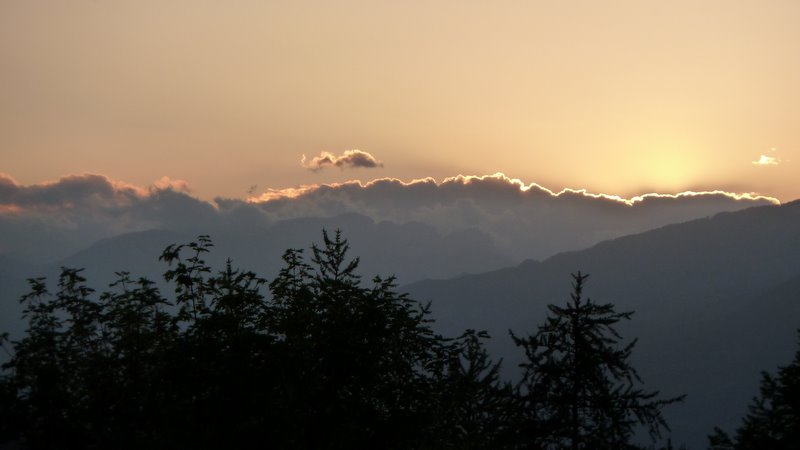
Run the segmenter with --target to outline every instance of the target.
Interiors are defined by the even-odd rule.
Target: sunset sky
[[[574,188],[627,197],[642,193],[721,189],[734,192],[755,192],[789,201],[800,197],[800,1],[568,1],[560,2],[392,1],[254,1],[0,0],[0,172],[27,186],[72,174],[93,173],[140,186],[183,179],[198,198],[241,197],[303,185],[390,177],[406,179],[501,173],[556,190]]]

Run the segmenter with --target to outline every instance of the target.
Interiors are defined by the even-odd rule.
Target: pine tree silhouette
[[[646,426],[652,438],[658,437],[661,429],[669,429],[660,412],[664,406],[679,401],[683,398],[658,399],[658,391],[646,391],[641,387],[642,381],[629,360],[637,340],[624,345],[614,325],[623,320],[629,320],[633,312],[616,312],[613,304],[597,304],[583,297],[583,287],[589,275],[573,274],[573,291],[570,299],[564,306],[548,305],[550,313],[534,335],[520,338],[512,332],[511,336],[516,344],[524,349],[527,359],[521,366],[524,372],[518,391],[524,407],[518,428],[519,437],[525,448],[556,449],[628,449],[636,426]]]

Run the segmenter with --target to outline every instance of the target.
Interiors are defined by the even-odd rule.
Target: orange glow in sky
[[[695,191],[753,192],[787,201],[799,198],[800,119],[800,1],[643,1],[363,2],[359,1],[221,2],[208,0],[142,1],[0,1],[0,171],[27,185],[87,171],[146,187],[155,180],[204,198],[272,195],[287,187],[302,191],[306,186],[390,177],[406,180],[499,172],[554,189],[583,189],[628,199],[647,192],[673,193]],[[337,158],[357,149],[375,159],[308,165],[326,151]]]

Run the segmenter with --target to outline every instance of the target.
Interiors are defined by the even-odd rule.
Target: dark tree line
[[[635,341],[625,345],[613,326],[632,314],[616,312],[611,304],[596,304],[581,297],[586,275],[574,275],[574,293],[565,306],[551,305],[547,321],[528,337],[511,336],[527,355],[521,383],[513,384],[500,380],[498,362],[493,362],[484,348],[485,333],[469,329],[454,339],[438,335],[432,330],[428,306],[397,292],[394,278],[377,277],[366,283],[356,273],[359,260],[347,257],[348,245],[338,232],[332,237],[323,232],[323,244],[312,246],[310,254],[292,248],[283,255],[284,267],[271,283],[252,272],[235,269],[229,260],[222,271],[213,272],[204,259],[213,245],[206,235],[189,244],[169,246],[160,257],[169,266],[163,277],[173,291],[166,295],[151,281],[124,273],[101,294],[88,287],[80,270],[63,268],[56,292],[50,293],[43,278],[30,280],[31,290],[22,300],[29,329],[18,342],[2,338],[10,357],[0,377],[0,440],[31,449],[240,448],[311,449],[637,449],[631,442],[634,430],[644,425],[654,439],[667,427],[660,410],[680,398],[664,399],[644,388],[629,360]]]

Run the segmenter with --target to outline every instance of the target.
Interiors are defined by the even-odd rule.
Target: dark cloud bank
[[[63,177],[55,182],[24,186],[0,174],[0,252],[29,260],[56,260],[100,239],[135,231],[162,229],[194,231],[216,235],[243,233],[272,226],[283,220],[307,217],[332,217],[346,213],[365,215],[377,222],[414,223],[426,224],[445,234],[458,231],[477,230],[490,237],[497,249],[511,260],[541,259],[562,251],[585,248],[600,241],[692,219],[774,202],[767,198],[746,195],[740,197],[720,192],[671,196],[649,195],[629,200],[577,191],[565,191],[557,194],[537,185],[526,185],[501,175],[481,177],[454,177],[440,183],[427,179],[407,183],[393,179],[381,179],[365,184],[354,182],[269,191],[260,197],[247,200],[216,198],[213,204],[191,196],[185,183],[163,178],[152,186],[143,188],[111,180],[101,175],[86,174]]]
[[[500,249],[515,259],[540,259],[562,251],[584,248],[600,241],[692,219],[774,202],[770,199],[750,195],[740,196],[721,192],[680,194],[675,196],[652,194],[629,200],[571,190],[555,193],[535,184],[527,185],[499,174],[485,177],[454,177],[438,183],[431,178],[407,183],[394,179],[380,179],[363,185],[357,182],[292,189],[284,193],[272,191],[261,197],[258,206],[271,220],[302,216],[330,216],[344,212],[355,212],[379,220],[387,220],[401,223],[415,221],[431,225],[442,231],[460,230],[474,228],[489,234]]]

